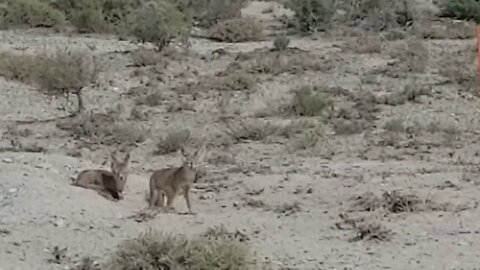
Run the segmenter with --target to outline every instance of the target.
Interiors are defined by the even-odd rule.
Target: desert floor
[[[17,123],[18,120],[45,119],[65,115],[63,99],[43,95],[31,86],[0,77],[0,127],[2,131],[0,165],[0,269],[63,269],[48,261],[54,247],[67,248],[71,260],[86,255],[102,257],[123,240],[134,237],[149,228],[190,235],[218,225],[245,233],[260,261],[269,262],[277,269],[478,269],[480,261],[479,169],[479,101],[474,92],[466,90],[469,78],[462,66],[474,67],[475,39],[402,39],[393,41],[372,39],[319,35],[315,38],[291,37],[290,48],[272,63],[269,50],[272,46],[271,37],[262,42],[222,43],[191,37],[189,51],[170,58],[167,65],[133,66],[131,56],[141,45],[100,35],[65,35],[37,30],[1,31],[0,51],[35,53],[66,48],[85,50],[106,62],[97,85],[85,89],[85,103],[90,111],[115,114],[124,123],[135,125],[134,132],[144,132],[145,139],[131,147],[130,171],[124,200],[117,202],[108,201],[93,191],[69,185],[79,170],[90,168],[108,168],[108,156],[114,146],[84,143],[59,126],[58,122]],[[137,218],[147,206],[145,199],[150,174],[154,169],[181,164],[177,153],[158,155],[153,153],[159,139],[174,131],[189,129],[193,144],[207,141],[209,152],[203,175],[193,191],[194,216],[162,212],[151,218]],[[333,111],[328,118],[294,116],[280,113],[275,109],[292,97],[292,90],[305,85],[314,85],[324,89],[333,102]],[[244,72],[254,80],[251,89],[235,91],[217,90],[207,83],[223,71],[232,74]],[[369,209],[368,202],[382,200],[383,194],[401,197],[392,209]],[[267,24],[270,15],[257,10],[265,9],[269,2],[254,2],[244,14],[261,16]],[[248,72],[249,66],[263,65],[267,68],[282,65],[294,66],[278,72]],[[158,104],[143,104],[139,99],[144,89],[157,92]],[[268,128],[298,128],[297,132],[268,133]],[[180,195],[174,203],[179,213],[186,210],[185,201]],[[357,221],[355,229],[342,222],[341,213]],[[363,239],[351,240],[366,226],[372,226]],[[214,58],[211,52],[222,47],[226,53]],[[242,137],[235,134],[245,129],[258,129]],[[402,205],[411,194],[414,206]]]

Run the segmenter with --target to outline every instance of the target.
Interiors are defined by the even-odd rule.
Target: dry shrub
[[[324,88],[316,86],[303,86],[294,92],[294,96],[291,102],[286,109],[288,111],[292,114],[300,116],[305,116],[309,117],[320,116],[324,114],[324,112],[332,106],[332,103]]]
[[[420,73],[424,72],[428,65],[429,57],[429,53],[428,48],[425,47],[422,40],[414,38],[411,38],[406,41],[399,44],[390,49],[390,53],[389,53],[391,57],[398,60],[398,63],[395,64],[400,70],[406,73]]]
[[[275,37],[275,38],[273,42],[273,46],[275,50],[279,51],[283,51],[287,49],[290,42],[290,39],[286,36],[282,35]]]
[[[185,129],[186,130],[175,131],[168,134],[164,137],[160,138],[161,139],[157,142],[155,154],[159,155],[163,155],[175,152],[186,146],[191,140],[191,135],[189,130]]]
[[[0,7],[0,29],[7,29],[13,27],[25,26],[30,27],[51,27],[64,25],[66,21],[65,17],[63,13],[50,6],[47,2],[35,0],[7,0],[4,7]]]
[[[323,131],[322,129],[318,128],[316,129],[309,129],[304,131],[300,136],[293,140],[293,145],[292,145],[294,150],[307,150],[315,148],[324,136]]]
[[[362,54],[366,54],[381,53],[382,49],[382,41],[380,37],[381,36],[372,36],[368,35],[370,36],[364,36],[356,38],[355,38],[353,42],[344,42],[342,45],[342,51],[354,51],[355,53]]]
[[[354,94],[349,90],[341,88],[331,88],[329,91],[331,96],[337,96],[336,99],[341,98],[339,101],[335,100],[334,112],[332,113],[330,118],[333,118],[333,126],[337,135],[350,135],[360,133],[372,127],[380,111],[378,99],[374,94],[368,91],[359,91]]]
[[[109,270],[163,269],[178,269],[201,270],[205,269],[218,270],[222,269],[241,270],[256,269],[247,246],[236,239],[227,239],[223,238],[217,239],[208,238],[204,236],[195,236],[191,238],[181,235],[172,236],[158,231],[150,230],[141,234],[136,238],[122,242],[116,250],[107,259],[102,265],[102,269]]]
[[[227,20],[221,22],[209,29],[209,38],[217,41],[224,42],[230,42],[234,43],[252,41],[259,41],[263,39],[263,28],[261,24],[253,18],[236,18]]]
[[[347,229],[342,225],[349,225],[351,229],[355,230],[355,236],[348,240],[351,242],[363,240],[387,241],[391,240],[392,235],[393,237],[393,232],[384,226],[379,223],[372,220],[366,220],[371,217],[350,218],[346,213],[340,213],[339,216],[342,220],[342,221],[335,224],[338,229]]]
[[[403,105],[407,102],[418,102],[421,96],[430,96],[431,92],[430,88],[426,86],[419,85],[416,78],[411,78],[407,83],[402,89],[401,91],[394,92],[377,98],[377,101],[380,103],[393,106]]]
[[[302,210],[301,205],[299,202],[295,201],[291,203],[285,203],[276,207],[275,206],[274,212],[277,213],[282,214],[286,216],[289,216],[298,212],[301,212]]]
[[[127,0],[116,1],[112,0],[81,0],[77,1],[63,0],[56,0],[53,5],[59,10],[65,13],[69,22],[75,26],[79,31],[84,32],[113,33],[124,36],[134,36],[143,41],[152,42],[156,43],[159,49],[164,48],[173,38],[186,38],[191,26],[190,18],[184,12],[180,11],[173,1],[149,1]]]
[[[136,105],[145,105],[153,107],[158,106],[162,104],[164,100],[164,98],[161,93],[157,92],[157,90],[152,90],[150,93],[137,97],[135,100]]]
[[[425,21],[419,21],[414,24],[414,29],[417,34],[421,37],[427,39],[469,39],[475,37],[475,32],[474,30],[475,26],[473,23],[464,21],[440,20],[431,21],[427,20]]]
[[[171,41],[178,38],[183,41],[187,40],[190,32],[191,24],[189,18],[172,4],[167,1],[150,1],[139,8],[134,14],[132,19],[133,25],[131,32],[132,35],[138,38],[143,42],[152,42],[156,44],[158,49],[161,50],[170,44]]]
[[[426,204],[427,202],[420,199],[417,195],[413,194],[403,194],[397,191],[393,191],[391,192],[387,191],[383,193],[382,197],[377,197],[374,193],[370,192],[365,193],[361,195],[354,196],[352,199],[354,201],[352,205],[352,210],[357,211],[373,211],[379,209],[383,209],[389,212],[393,213],[410,212],[421,211],[425,210]]]
[[[46,94],[57,96],[68,96],[72,94],[76,95],[78,99],[78,111],[84,110],[83,100],[81,94],[82,89],[97,81],[99,73],[101,69],[99,62],[95,57],[83,52],[72,52],[59,50],[52,54],[45,54],[30,56],[16,54],[2,53],[0,60],[0,74],[10,79],[20,80],[22,82],[36,86]]]
[[[130,56],[132,60],[133,64],[133,66],[138,67],[154,65],[162,63],[165,58],[165,56],[161,53],[157,51],[143,48],[139,48],[139,49],[132,52]]]
[[[30,84],[35,82],[34,76],[38,71],[33,70],[43,66],[41,63],[37,63],[38,57],[32,55],[22,54],[13,54],[9,52],[2,52],[0,55],[0,75],[9,80],[14,80]]]
[[[240,142],[251,141],[262,141],[266,140],[270,136],[277,134],[277,126],[274,125],[268,122],[267,123],[259,121],[252,121],[242,120],[242,121],[231,123],[227,123],[228,128],[227,133],[236,143]]]
[[[480,2],[473,0],[445,0],[441,8],[441,12],[440,16],[444,17],[448,17],[463,20],[472,20],[478,23],[480,22]]]
[[[342,21],[350,26],[361,27],[363,30],[376,32],[385,31],[406,25],[409,21],[413,20],[412,7],[408,4],[410,4],[409,0],[392,1],[378,0],[366,0],[352,1],[346,0],[348,1],[340,1],[337,6],[347,12],[343,18],[337,18],[337,21]]]
[[[135,122],[121,120],[117,115],[112,114],[96,113],[87,112],[78,115],[72,119],[61,120],[57,122],[57,127],[63,130],[67,130],[77,139],[81,139],[89,143],[95,144],[116,145],[134,145],[143,142],[145,139],[145,130]]]
[[[214,25],[222,21],[240,17],[241,13],[241,9],[247,4],[248,0],[181,0],[177,2],[181,10],[185,11],[190,12],[195,20],[199,26],[204,27],[209,27]]]
[[[392,235],[392,231],[383,226],[383,225],[379,223],[375,223],[371,222],[373,223],[364,223],[358,224],[355,228],[356,232],[356,236],[349,241],[370,240],[383,241],[387,241],[391,240]]]
[[[191,93],[196,92],[221,91],[219,92],[230,91],[252,91],[255,89],[256,79],[253,75],[240,71],[235,73],[219,74],[216,76],[209,75],[201,76],[196,83],[188,83],[183,86],[179,89],[182,92]]]
[[[478,94],[477,87],[477,76],[478,78],[475,62],[476,64],[476,48],[472,45],[473,46],[463,47],[459,48],[458,51],[445,53],[442,55],[442,59],[436,64],[439,74],[447,79],[444,83],[452,83],[456,84],[460,87],[459,91],[465,91],[473,93]]]
[[[231,232],[223,225],[219,225],[221,226],[216,226],[208,228],[202,235],[202,237],[204,237],[208,239],[219,240],[236,240],[240,242],[245,242],[249,240],[249,237],[244,233],[238,230],[235,230],[235,232]]]
[[[290,0],[286,6],[294,11],[294,16],[292,22],[290,22],[296,29],[304,33],[312,33],[325,30],[329,28],[332,19],[335,13],[335,9],[333,5],[334,2],[330,0]]]
[[[239,54],[234,62],[230,63],[226,70],[221,74],[229,74],[242,71],[247,73],[256,74],[262,74],[279,75],[283,73],[300,74],[306,71],[327,71],[333,69],[335,65],[333,60],[326,60],[314,54],[307,52],[289,48],[283,51],[262,50]]]

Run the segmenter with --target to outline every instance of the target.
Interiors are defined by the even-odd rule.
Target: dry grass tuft
[[[234,141],[235,143],[251,141],[264,141],[271,136],[275,135],[277,132],[277,126],[274,125],[268,122],[267,123],[259,121],[251,121],[243,120],[238,122],[227,123],[228,130],[226,132]]]
[[[378,223],[362,223],[364,224],[359,224],[355,227],[356,235],[354,238],[350,239],[350,241],[369,240],[383,241],[387,241],[391,240],[392,236],[392,231],[384,227],[382,224]]]
[[[424,45],[423,41],[415,38],[411,38],[394,46],[390,50],[390,56],[398,61],[395,65],[400,71],[407,73],[423,73],[428,65],[429,57],[429,53],[428,48]]]
[[[374,211],[378,209],[382,209],[388,212],[392,213],[411,212],[422,211],[426,209],[426,206],[431,209],[427,204],[431,202],[421,200],[417,195],[413,194],[403,194],[397,191],[393,191],[391,192],[387,191],[383,193],[382,197],[377,197],[373,192],[368,192],[353,198],[352,211]]]
[[[303,51],[291,48],[282,51],[268,50],[262,50],[239,54],[234,62],[231,63],[222,74],[232,74],[238,72],[244,72],[252,74],[262,74],[279,75],[283,73],[298,74],[308,71],[327,71],[335,68],[334,59],[324,59],[319,56]]]
[[[224,238],[214,239],[203,236],[195,236],[191,238],[181,235],[174,236],[159,232],[160,231],[149,230],[136,238],[122,242],[116,250],[107,259],[102,265],[102,269],[111,270],[160,269],[185,269],[198,270],[205,269],[218,270],[223,269],[240,270],[256,269],[247,246],[236,239],[226,239]]]
[[[380,37],[381,36],[375,35],[376,36],[370,35],[365,36],[359,37],[354,39],[353,42],[344,42],[342,45],[342,51],[352,51],[359,54],[368,54],[381,53],[382,51],[382,41]]]
[[[179,150],[186,145],[191,142],[191,135],[189,130],[185,129],[186,130],[183,130],[172,132],[163,137],[157,142],[155,154],[159,155],[163,155],[175,152]]]
[[[367,220],[367,218],[350,218],[346,213],[342,213],[338,215],[342,220],[342,222],[337,222],[335,226],[339,229],[344,229],[342,224],[349,225],[355,232],[355,236],[348,240],[351,242],[363,240],[372,241],[370,240],[381,241],[388,241],[392,239],[393,233],[392,231],[381,224],[377,222]]]

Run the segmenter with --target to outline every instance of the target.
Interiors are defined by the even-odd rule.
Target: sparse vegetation
[[[290,42],[290,40],[287,36],[283,36],[283,35],[275,38],[273,42],[273,47],[274,45],[275,50],[282,51],[287,49]]]
[[[64,14],[60,11],[55,9],[46,2],[37,0],[7,0],[4,7],[0,7],[0,29],[6,29],[14,27],[51,27],[63,25],[66,21]]]
[[[181,10],[185,11],[190,13],[198,24],[199,26],[204,27],[209,27],[223,21],[239,17],[240,15],[241,8],[243,8],[247,2],[247,0],[182,0],[177,2]]]
[[[173,40],[177,38],[183,41],[187,40],[190,30],[191,23],[186,15],[180,11],[172,4],[167,1],[159,1],[155,2],[149,2],[139,8],[133,14],[133,20],[132,34],[143,42],[152,42],[156,44],[158,49],[161,50],[167,46]]]
[[[330,27],[331,21],[335,12],[335,9],[333,5],[333,1],[329,0],[290,0],[287,6],[293,10],[295,14],[294,19],[292,23],[298,30],[304,33],[313,33],[319,31],[325,30]]]
[[[172,132],[163,137],[158,141],[155,153],[159,155],[163,155],[175,152],[179,150],[183,147],[190,142],[191,139],[189,130],[182,130],[178,131]]]
[[[145,139],[146,131],[143,127],[132,121],[127,121],[120,119],[118,115],[112,113],[108,114],[104,113],[90,113],[86,112],[80,114],[72,120],[73,119],[68,119],[60,121],[56,124],[58,128],[69,131],[76,139],[82,140],[91,144],[120,145],[124,145],[128,146],[143,142]]]
[[[449,17],[462,20],[473,20],[478,23],[480,22],[480,2],[475,0],[446,0],[441,9],[441,16],[445,17]]]
[[[150,230],[131,240],[127,240],[120,244],[116,251],[103,263],[103,269],[110,270],[158,269],[182,269],[201,270],[205,269],[218,270],[223,269],[242,270],[255,269],[254,261],[250,254],[247,246],[236,239],[222,237],[217,238],[202,236],[195,236],[192,238],[188,238],[182,235],[171,236],[157,231]]]
[[[213,26],[209,31],[209,36],[211,39],[223,42],[230,42],[234,43],[250,41],[260,41],[263,37],[263,28],[261,24],[252,18],[236,18],[223,21]]]
[[[82,90],[87,86],[95,82],[101,69],[98,61],[94,57],[82,52],[71,52],[59,50],[52,54],[43,54],[32,56],[3,53],[0,62],[0,75],[10,79],[21,81],[38,87],[38,89],[49,95],[60,96],[68,96],[72,94],[76,96],[78,100],[78,108],[75,114],[84,110],[85,106],[82,95]]]
[[[326,93],[319,87],[304,86],[294,92],[294,96],[291,104],[287,109],[293,114],[300,116],[306,116],[310,117],[322,115],[329,107],[332,104]]]
[[[171,40],[178,38],[185,40],[188,36],[191,25],[190,18],[187,13],[180,11],[174,3],[167,0],[157,1],[147,1],[125,0],[120,1],[104,0],[82,0],[78,1],[58,0],[50,2],[37,0],[9,0],[4,8],[0,9],[0,28],[7,28],[20,26],[39,27],[45,27],[62,26],[67,22],[76,27],[79,32],[112,33],[122,36],[133,36],[145,42],[154,42],[161,49],[168,45]]]

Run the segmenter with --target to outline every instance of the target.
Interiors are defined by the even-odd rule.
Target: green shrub
[[[227,239],[223,238],[215,239],[203,236],[196,236],[190,239],[182,235],[176,236],[168,235],[154,230],[150,230],[136,238],[131,240],[127,240],[120,244],[116,251],[103,263],[102,269],[109,270],[165,269],[192,270],[245,270],[254,269],[251,264],[249,251],[246,245],[235,239]]]
[[[287,6],[294,11],[293,25],[300,31],[304,33],[311,33],[319,31],[326,30],[329,26],[335,12],[332,0],[290,0]]]
[[[441,16],[464,20],[473,20],[478,23],[480,20],[480,2],[477,0],[448,0],[441,9]]]
[[[235,18],[221,22],[214,26],[209,30],[209,37],[212,39],[223,42],[235,42],[258,41],[263,38],[263,29],[261,25],[255,20],[251,18],[246,19],[240,18]]]
[[[5,3],[4,8],[0,8],[0,28],[5,29],[12,27],[22,26],[35,27],[51,27],[65,24],[65,18],[62,13],[44,2],[36,0],[10,0]]]

